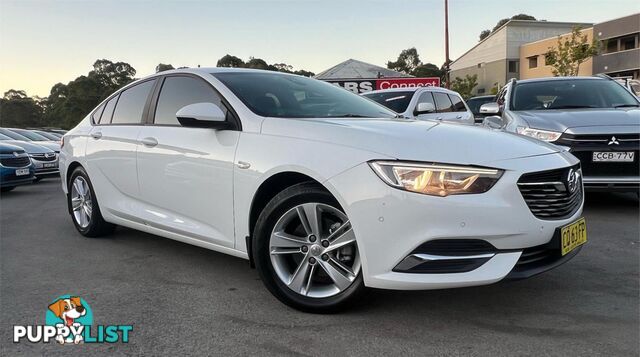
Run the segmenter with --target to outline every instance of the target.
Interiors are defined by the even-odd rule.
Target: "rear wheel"
[[[324,188],[314,183],[302,183],[286,189],[272,199],[262,212],[255,227],[255,242],[253,250],[256,266],[265,285],[277,298],[286,304],[300,310],[320,313],[337,311],[351,304],[364,289],[361,268],[361,262],[355,236],[349,220],[336,200]]]
[[[87,237],[96,237],[105,235],[111,233],[116,226],[103,220],[92,185],[83,167],[78,167],[73,172],[68,183],[68,193],[67,197],[69,210],[71,214],[73,222],[77,230],[83,235]]]

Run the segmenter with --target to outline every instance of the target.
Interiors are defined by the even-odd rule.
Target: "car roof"
[[[414,92],[420,90],[425,90],[459,95],[457,92],[444,88],[440,87],[430,86],[424,87],[414,87],[396,88],[384,89],[367,92],[362,94],[382,93],[391,92]]]
[[[526,83],[541,82],[550,81],[573,80],[607,80],[606,78],[591,76],[567,76],[563,77],[550,77],[536,78],[521,80],[517,80],[516,82],[517,84]]]
[[[496,95],[485,95],[483,96],[475,96],[468,99],[467,100],[467,101],[475,99],[492,99],[496,97]]]

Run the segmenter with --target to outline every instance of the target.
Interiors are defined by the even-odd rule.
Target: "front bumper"
[[[591,191],[610,191],[627,192],[640,191],[640,176],[585,176],[583,180],[585,188]]]
[[[570,154],[564,152],[555,154],[489,163],[483,165],[504,169],[503,177],[487,193],[471,195],[454,195],[442,198],[403,191],[387,186],[377,177],[366,163],[357,166],[331,179],[325,183],[333,192],[339,193],[338,198],[350,219],[357,238],[365,285],[377,288],[411,290],[449,288],[489,284],[505,278],[515,267],[524,249],[548,244],[558,228],[574,221],[581,216],[582,207],[569,217],[559,220],[542,220],[535,217],[527,206],[516,184],[522,173],[561,168],[578,164],[577,159]],[[423,243],[435,240],[482,240],[488,242],[499,251],[472,271],[454,273],[410,273],[394,271],[395,267]]]
[[[59,175],[59,165],[57,156],[55,160],[49,161],[42,161],[35,159],[32,156],[31,161],[33,162],[35,169],[35,174],[37,177],[41,177],[54,176]]]
[[[10,187],[22,185],[31,184],[35,178],[34,173],[32,166],[21,167],[15,168],[0,167],[0,187]],[[15,169],[24,169],[29,168],[31,174],[22,176],[15,176]]]

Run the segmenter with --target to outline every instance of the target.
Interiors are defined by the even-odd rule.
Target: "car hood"
[[[457,164],[471,164],[480,165],[494,161],[549,154],[560,151],[559,147],[527,137],[477,126],[430,121],[399,119],[294,119],[268,118],[263,121],[262,134],[285,136],[300,139],[331,143],[355,148],[402,160],[434,162]]]
[[[22,148],[29,154],[33,154],[48,153],[54,151],[43,146],[29,142],[13,140],[4,140],[0,142],[0,143],[14,145]]]
[[[23,153],[24,153],[24,149],[14,144],[7,141],[1,141],[0,144],[0,154],[13,154],[14,152]]]
[[[637,108],[621,108],[617,109],[586,109],[552,110],[522,111],[514,112],[529,124],[531,128],[563,132],[570,128],[591,127],[634,126],[640,126],[640,110]]]

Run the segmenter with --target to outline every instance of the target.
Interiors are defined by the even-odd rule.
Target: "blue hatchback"
[[[35,178],[35,168],[27,153],[20,147],[13,145],[0,143],[0,186],[3,193],[11,190],[18,186],[32,183]]]

